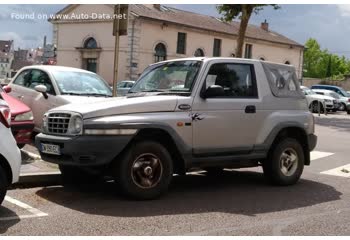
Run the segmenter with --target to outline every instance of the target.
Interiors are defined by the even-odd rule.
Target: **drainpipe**
[[[132,25],[131,40],[130,58],[130,67],[129,72],[130,80],[134,80],[132,78],[133,69],[132,71],[133,57],[134,45],[133,47],[134,41],[134,37],[135,21],[135,17],[132,21]]]

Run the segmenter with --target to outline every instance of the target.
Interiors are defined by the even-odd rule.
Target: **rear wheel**
[[[114,174],[117,182],[121,187],[124,193],[128,196],[138,199],[154,199],[166,192],[171,181],[173,173],[173,163],[170,155],[168,151],[164,146],[157,142],[151,141],[139,141],[130,146],[120,159],[116,159],[117,163],[114,170]]]
[[[8,185],[7,176],[5,171],[0,165],[0,205],[1,205],[3,201],[6,194]]]
[[[263,162],[263,166],[264,174],[271,183],[278,185],[291,185],[296,183],[299,179],[303,171],[304,165],[304,155],[302,147],[300,143],[296,139],[290,138],[285,138],[277,143],[273,148],[269,154],[268,158]]]

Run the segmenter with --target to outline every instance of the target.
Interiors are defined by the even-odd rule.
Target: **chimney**
[[[47,48],[46,47],[46,40],[47,42],[46,38],[47,39],[46,35],[44,36],[43,49]]]
[[[153,4],[153,7],[158,10],[160,10],[161,5],[159,4]]]
[[[261,29],[266,30],[264,31],[269,31],[269,24],[265,18],[265,21],[261,23]]]

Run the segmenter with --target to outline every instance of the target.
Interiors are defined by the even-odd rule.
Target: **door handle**
[[[20,100],[24,98],[23,94],[22,96],[19,96],[16,98],[20,99]]]
[[[246,113],[256,113],[256,107],[253,105],[248,105],[247,107],[246,105],[245,112]]]

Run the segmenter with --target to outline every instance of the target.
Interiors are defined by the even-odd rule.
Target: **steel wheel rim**
[[[282,153],[280,157],[280,169],[282,174],[286,176],[292,176],[296,171],[298,167],[298,156],[297,152],[294,149],[290,148],[286,148]]]
[[[135,158],[135,159],[132,165],[131,172],[132,179],[134,183],[135,184],[139,187],[145,189],[149,189],[154,187],[160,182],[163,172],[163,168],[161,160],[155,155],[151,153],[144,153]]]
[[[344,111],[345,107],[343,103],[341,103],[339,109],[340,111]]]

